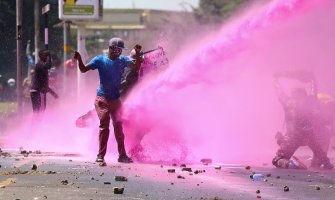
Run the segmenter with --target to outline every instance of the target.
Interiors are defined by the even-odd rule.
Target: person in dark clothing
[[[33,76],[32,76],[30,93],[32,104],[33,111],[36,112],[44,111],[46,107],[46,93],[50,91],[49,86],[48,70],[52,67],[51,58],[49,50],[41,50],[39,53],[39,59],[38,63],[36,63]]]
[[[295,88],[289,96],[284,93],[279,83],[278,78],[282,77],[291,78],[297,78],[291,74],[296,74],[297,73],[277,73],[275,76],[275,80],[276,88],[280,103],[282,104],[285,114],[285,120],[286,132],[285,136],[281,135],[277,135],[277,142],[280,147],[272,161],[273,165],[279,168],[300,168],[297,164],[297,160],[291,159],[296,150],[301,146],[307,146],[313,151],[313,159],[312,163],[317,161],[318,165],[312,167],[322,167],[326,169],[333,169],[334,167],[330,162],[326,152],[319,142],[318,135],[316,134],[323,134],[319,132],[325,131],[324,126],[325,128],[326,123],[320,111],[319,104],[315,94],[315,84],[311,84],[312,88],[310,94],[307,93],[306,89],[302,88]],[[305,79],[308,77],[305,72],[302,81],[315,82]]]
[[[123,40],[119,38],[112,38],[109,42],[109,50],[108,55],[99,55],[92,59],[89,63],[85,65],[82,60],[81,56],[79,52],[74,52],[74,57],[78,62],[80,71],[84,73],[88,71],[97,69],[99,73],[100,84],[97,90],[97,95],[95,101],[95,108],[100,122],[99,129],[99,153],[98,151],[96,162],[100,162],[103,167],[105,164],[104,158],[106,154],[109,135],[109,129],[110,119],[112,119],[115,137],[117,142],[119,155],[118,162],[127,163],[133,162],[132,159],[127,156],[124,144],[124,136],[120,111],[122,104],[120,98],[121,77],[125,67],[129,66],[137,70],[139,69],[141,62],[140,58],[138,57],[134,60],[126,56],[122,55],[122,50],[125,49]]]
[[[125,70],[122,77],[120,91],[120,95],[122,99],[125,98],[132,88],[135,86],[139,79],[139,70],[141,69],[135,69],[131,67],[127,66],[125,69]],[[132,59],[140,58],[140,62],[143,62],[142,46],[140,45],[135,45],[133,50],[130,53],[129,57]]]

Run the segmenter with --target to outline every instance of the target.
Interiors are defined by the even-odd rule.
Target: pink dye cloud
[[[217,32],[198,37],[196,29],[194,33],[198,39],[182,49],[174,59],[170,59],[170,65],[168,69],[154,76],[149,76],[139,83],[124,103],[124,127],[128,149],[140,142],[151,160],[177,160],[198,161],[204,157],[209,157],[218,162],[235,162],[253,164],[269,163],[274,155],[277,147],[274,137],[276,131],[280,130],[283,122],[283,113],[274,91],[272,81],[272,72],[288,69],[304,69],[313,70],[316,74],[319,85],[319,89],[334,95],[333,80],[335,61],[335,44],[334,40],[335,30],[333,23],[335,16],[335,2],[328,0],[323,1],[285,0],[278,0],[260,5],[254,5],[227,23]],[[77,152],[93,156],[97,150],[97,135],[94,131],[75,128],[74,123],[75,119],[93,107],[94,92],[92,89],[79,103],[70,105],[65,101],[55,109],[51,109],[44,115],[44,123],[34,128],[27,124],[14,132],[8,140],[8,144],[33,148],[40,148],[45,151],[66,151]],[[116,154],[116,145],[111,132],[108,157]]]

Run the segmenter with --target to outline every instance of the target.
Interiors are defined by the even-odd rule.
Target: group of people
[[[272,161],[273,165],[279,168],[302,168],[293,155],[300,146],[307,146],[313,151],[312,167],[316,168],[333,169],[334,165],[330,161],[327,155],[330,137],[334,128],[335,117],[332,111],[335,111],[335,105],[333,101],[323,101],[318,94],[316,82],[313,74],[305,71],[287,71],[274,74],[275,86],[279,100],[284,110],[285,116],[285,134],[279,132],[276,137],[279,148],[275,156]],[[122,50],[127,49],[124,44],[123,40],[119,38],[112,38],[109,42],[108,55],[98,55],[85,65],[79,52],[74,53],[73,58],[78,62],[79,70],[83,73],[93,70],[98,70],[100,83],[96,93],[95,104],[95,112],[91,110],[86,114],[77,120],[77,126],[82,126],[86,119],[91,117],[97,114],[99,121],[99,147],[96,161],[105,165],[105,159],[110,130],[110,120],[112,120],[119,155],[118,162],[127,163],[133,162],[132,158],[127,155],[124,142],[125,138],[120,113],[120,109],[122,105],[122,99],[136,83],[138,79],[140,67],[143,60],[142,45],[135,45],[129,56],[122,55]],[[51,66],[51,60],[49,50],[43,50],[39,52],[39,61],[35,67],[31,82],[31,88],[30,92],[34,112],[45,109],[45,94],[49,92],[55,95],[48,85],[47,73]],[[285,93],[280,83],[282,78],[294,79],[304,83],[308,89],[300,87],[293,90],[289,96]],[[123,76],[125,72],[128,76]]]

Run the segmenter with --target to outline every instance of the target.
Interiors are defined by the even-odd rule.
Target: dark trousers
[[[278,167],[281,168],[286,168],[288,163],[287,161],[291,158],[297,149],[301,146],[306,146],[306,145],[312,150],[313,154],[313,159],[317,159],[320,164],[326,164],[330,162],[326,152],[324,150],[315,136],[313,132],[307,132],[303,133],[289,133],[287,138],[281,142],[280,147],[276,154],[276,156],[273,160],[273,164]],[[286,160],[286,163],[283,162],[281,165],[280,161],[282,159]]]
[[[98,156],[104,157],[106,155],[107,147],[109,136],[109,128],[110,120],[111,118],[113,122],[114,132],[115,138],[117,142],[119,156],[126,156],[126,154],[124,142],[124,135],[122,127],[122,124],[120,116],[121,102],[119,99],[115,100],[109,100],[105,98],[98,96],[97,96],[95,100],[95,108],[100,121],[99,130],[99,149]]]
[[[36,91],[33,91],[31,92],[30,93],[31,99],[33,111],[36,112],[44,111],[46,107],[46,95],[47,94]]]

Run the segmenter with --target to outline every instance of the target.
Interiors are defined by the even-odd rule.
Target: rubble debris
[[[110,185],[112,183],[110,182],[104,182],[105,185],[108,185],[106,184]]]
[[[21,150],[20,153],[21,154],[27,154],[29,153],[25,150]]]
[[[35,170],[36,172],[37,168],[37,165],[35,164],[34,163],[31,169],[31,170]]]
[[[257,199],[261,199],[261,196],[259,195],[256,196]]]
[[[47,196],[45,195],[44,194],[43,199],[47,199]]]
[[[174,167],[178,165],[175,163],[173,163],[172,166],[174,166]]]
[[[289,191],[289,187],[288,186],[284,186],[284,188],[283,188],[285,192],[288,192]]]
[[[215,166],[214,168],[217,170],[221,170],[221,166]]]
[[[183,171],[185,171],[192,172],[192,168],[187,167],[183,167],[182,170]]]
[[[0,155],[4,157],[11,157],[11,154],[7,152],[0,152]]]
[[[180,179],[184,179],[186,178],[180,175],[178,175],[177,178]]]
[[[104,167],[102,166],[107,166],[106,162],[102,162],[98,164],[100,165],[98,166]]]
[[[10,175],[25,174],[55,174],[58,172],[52,171],[26,171],[17,170],[13,171],[10,171],[0,172],[0,175]]]
[[[62,179],[61,184],[66,185],[70,184],[69,183],[68,180],[63,180]]]
[[[35,154],[41,154],[41,151],[39,150],[34,151]]]
[[[256,190],[256,194],[260,194],[260,190]]]
[[[98,176],[103,176],[104,174],[104,172],[103,172]]]
[[[113,190],[114,194],[123,194],[124,190],[124,188],[118,187],[113,187]]]
[[[196,170],[195,169],[194,174],[197,174],[207,172],[204,170]]]
[[[168,173],[175,173],[175,169],[168,169]]]
[[[272,176],[271,173],[266,174],[267,177],[271,177]]]
[[[72,162],[74,160],[70,159],[69,158],[69,162]]]
[[[317,190],[321,190],[321,187],[320,186],[316,186],[315,189]]]
[[[0,188],[5,188],[5,186],[4,185],[0,185]]]
[[[246,170],[250,170],[252,168],[250,166],[246,166],[245,168]]]
[[[185,168],[186,166],[186,164],[182,164],[179,166]]]
[[[207,165],[212,163],[212,159],[208,158],[204,158],[199,161],[205,165]]]
[[[115,181],[128,181],[127,177],[123,176],[115,176]]]
[[[280,179],[280,176],[276,176],[277,179]]]

